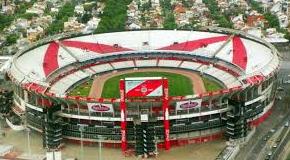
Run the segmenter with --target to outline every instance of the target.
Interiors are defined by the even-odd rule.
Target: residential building
[[[27,31],[27,38],[30,42],[34,42],[38,40],[38,39],[44,35],[44,29],[41,27],[40,26],[33,28],[29,28]]]
[[[76,20],[76,17],[70,17],[68,21],[69,22],[64,22],[64,32],[80,32],[84,30],[85,26],[84,24],[80,23]]]

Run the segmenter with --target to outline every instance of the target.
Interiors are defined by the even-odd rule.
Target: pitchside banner
[[[163,94],[163,82],[162,77],[143,77],[139,78],[126,78],[125,81],[125,87],[126,97],[153,97],[162,96]]]
[[[189,109],[200,108],[201,106],[202,99],[195,99],[197,100],[192,100],[184,101],[176,102],[176,110],[187,110]]]
[[[89,112],[114,112],[113,107],[113,105],[112,104],[96,103],[87,103],[88,108]]]

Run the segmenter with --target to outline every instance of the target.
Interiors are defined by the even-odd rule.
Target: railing
[[[211,108],[207,107],[202,107],[199,109],[193,109],[181,111],[170,111],[169,119],[179,119],[197,117],[203,115],[209,115],[219,113],[223,113],[228,111],[227,105],[224,105],[220,106],[215,106]],[[77,111],[79,110],[72,110],[64,109],[59,113],[61,117],[62,112],[68,116],[81,118],[81,116],[85,116],[89,119],[99,118],[102,119],[106,119],[117,118],[119,121],[121,116],[120,112],[109,113],[103,112],[105,113],[94,112],[90,112],[87,110],[83,110]],[[162,111],[157,113],[153,112],[148,114],[151,116],[156,117],[156,120],[162,120],[163,118],[162,114],[163,115]],[[133,119],[137,117],[140,117],[140,113],[135,113],[135,111],[132,115],[130,112],[127,112],[127,118],[129,119]],[[188,117],[183,117],[186,116]]]
[[[17,125],[12,123],[14,122],[12,122],[7,118],[6,117],[6,122],[10,128],[16,131],[20,131],[25,129],[26,128],[22,125]]]
[[[121,135],[121,131],[120,127],[116,126],[112,127],[104,125],[100,126],[96,126],[98,125],[94,126],[83,126],[84,130],[83,132],[87,133],[103,135],[114,135],[118,134]],[[79,131],[80,126],[78,125],[66,124],[63,129],[66,130],[74,131],[75,132]],[[132,135],[134,135],[134,129],[132,128],[127,128],[127,134]]]
[[[223,126],[226,124],[221,120],[213,120],[215,121],[202,122],[202,121],[197,123],[193,123],[189,125],[184,125],[172,126],[170,130],[172,134],[177,133],[181,133],[194,131],[203,130],[210,128]]]
[[[72,137],[81,138],[81,134],[79,131],[74,131],[64,130],[63,132],[63,136],[66,137]],[[82,133],[83,134],[83,138],[85,139],[94,140],[99,140],[99,135],[94,133],[89,133],[83,132],[85,133]],[[114,134],[116,135],[103,135],[101,136],[105,139],[103,140],[121,141],[121,135]]]
[[[43,126],[44,120],[40,118],[39,118],[36,116],[32,115],[28,113],[27,115],[26,113],[26,119],[28,124],[40,130],[44,129],[43,128]]]
[[[85,125],[83,133],[82,131],[83,137],[83,138],[93,140],[98,140],[98,135],[102,135],[102,137],[105,137],[105,140],[109,140],[118,141],[120,140],[121,136],[120,128],[109,128],[102,126],[103,127],[93,126],[95,127],[90,126],[86,126]],[[219,119],[215,119],[217,120],[211,120],[207,122],[202,122],[202,121],[186,125],[174,125],[176,123],[174,123],[170,130],[171,130],[171,134],[175,134],[191,132],[196,131],[203,130],[215,127],[220,127],[225,125],[225,123]],[[69,137],[73,137],[80,138],[81,136],[78,125],[72,125],[68,124],[64,127],[63,131],[63,135]],[[163,140],[164,132],[163,126],[155,126],[156,136],[161,137],[159,138]],[[127,128],[128,140],[131,141],[135,140],[135,132],[133,128]]]
[[[103,135],[101,136],[106,138],[103,140],[120,141],[121,136],[120,129],[121,128],[109,128],[104,126],[100,127],[96,126],[86,126],[85,125],[83,133],[82,131],[83,137],[83,138],[95,141],[99,140],[97,135]],[[180,126],[174,126],[175,122],[171,128],[171,133],[174,134],[190,132],[194,131],[203,130],[214,127],[219,127],[225,125],[225,123],[218,119],[206,122],[193,123],[188,125]],[[81,134],[79,130],[79,126],[77,125],[66,124],[63,130],[63,135],[66,137],[71,137],[80,138]],[[155,126],[156,136],[161,137],[159,138],[163,140],[164,132],[163,126]],[[135,139],[135,133],[134,129],[129,127],[127,130],[128,137],[127,137],[129,141],[134,141]]]

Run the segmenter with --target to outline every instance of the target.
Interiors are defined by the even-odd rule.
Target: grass
[[[90,80],[86,82],[80,85],[79,85],[71,91],[70,90],[69,95],[74,96],[88,96],[93,82],[93,80]]]
[[[219,90],[223,88],[223,87],[216,82],[206,77],[202,77],[204,84],[205,88],[207,92]]]
[[[109,79],[105,82],[102,94],[103,99],[104,98],[117,98],[120,96],[119,93],[119,80],[128,77],[165,77],[168,79],[169,83],[169,95],[172,96],[176,96],[193,95],[194,93],[192,84],[191,80],[187,77],[179,74],[164,72],[135,72],[137,73],[133,73],[125,74],[113,77]],[[93,79],[90,80],[78,86],[72,90],[69,94],[69,95],[76,96],[88,96],[93,82]],[[221,88],[223,87],[214,81],[206,77],[202,77],[207,92],[223,89]]]
[[[106,98],[119,97],[119,80],[128,77],[165,77],[168,79],[169,85],[169,95],[172,96],[192,95],[193,94],[193,88],[191,80],[187,77],[179,74],[170,73],[166,72],[135,72],[137,73],[132,73],[120,75],[109,79],[105,82],[102,94],[102,97]]]

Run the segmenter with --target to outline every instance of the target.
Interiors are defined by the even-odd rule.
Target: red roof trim
[[[237,65],[243,69],[246,70],[247,64],[247,59],[248,61],[246,49],[241,39],[239,38],[241,37],[234,36],[233,41],[233,56],[232,63],[236,64]]]
[[[192,51],[199,48],[206,47],[207,45],[223,41],[225,41],[230,37],[228,36],[217,36],[219,37],[214,37],[206,38],[190,41],[174,44],[164,47],[163,47],[158,50],[173,50],[188,51]]]
[[[63,43],[62,44],[68,47],[80,48],[81,49],[90,51],[98,53],[107,53],[116,52],[127,51],[131,51],[131,49],[125,48],[118,46],[112,46],[103,44],[87,42],[75,41],[66,40],[61,42]]]
[[[58,54],[59,46],[57,43],[53,42],[51,43],[50,43],[46,51],[43,62],[43,68],[45,75],[46,76],[47,76],[52,72],[58,68],[59,66],[57,58]]]

